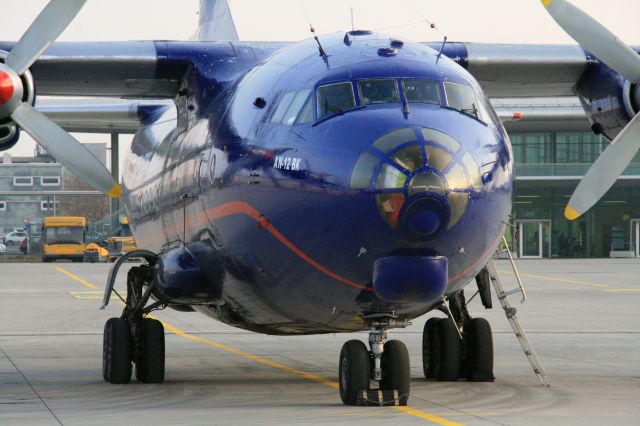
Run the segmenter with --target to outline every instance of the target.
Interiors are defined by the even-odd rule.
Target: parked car
[[[23,231],[14,231],[5,235],[5,245],[10,246],[16,246],[20,244],[27,236],[27,233]]]
[[[41,252],[42,248],[42,242],[40,234],[32,234],[31,237],[30,242],[28,241],[28,237],[24,238],[20,244],[19,250],[24,254],[27,254],[28,243],[29,245],[30,243],[31,253],[37,253]]]

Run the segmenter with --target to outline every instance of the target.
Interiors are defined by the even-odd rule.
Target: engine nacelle
[[[9,86],[9,92],[4,91],[3,95],[7,98],[2,98],[3,103],[0,103],[0,151],[8,150],[17,144],[20,134],[20,129],[13,121],[10,115],[17,106],[21,103],[28,103],[34,106],[35,100],[35,89],[32,75],[28,69],[20,76],[5,68],[6,73],[0,69],[6,79],[13,83]],[[7,52],[0,50],[0,63],[4,62]]]
[[[598,134],[602,134],[612,141],[640,110],[640,88],[626,79],[603,63],[592,63],[576,85],[577,92],[583,107],[592,125],[592,130]]]
[[[19,139],[20,134],[20,130],[18,126],[12,122],[8,122],[10,123],[0,125],[0,151],[4,151],[9,149],[16,145]]]
[[[221,258],[213,253],[213,249],[204,243],[196,242],[178,246],[161,254],[154,268],[155,296],[161,301],[170,305],[206,305],[219,303],[222,296],[222,285],[224,277],[224,269]],[[213,262],[209,259],[219,259],[220,263]]]

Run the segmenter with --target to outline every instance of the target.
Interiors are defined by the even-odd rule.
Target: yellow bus
[[[62,259],[68,259],[74,262],[82,262],[85,251],[86,225],[86,217],[70,217],[57,216],[55,217],[45,217],[42,226],[43,262],[50,262]]]

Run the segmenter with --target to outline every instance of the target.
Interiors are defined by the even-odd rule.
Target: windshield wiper
[[[357,106],[343,110],[341,112],[325,116],[314,123],[312,126],[315,126],[329,119],[339,116],[343,115],[349,112],[367,108],[366,107],[366,105],[359,105],[361,106]]]

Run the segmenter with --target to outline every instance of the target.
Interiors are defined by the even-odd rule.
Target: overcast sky
[[[416,41],[440,40],[445,33],[451,41],[502,42],[507,43],[574,43],[547,14],[539,0],[336,0],[233,0],[229,0],[240,38],[244,40],[280,40],[295,41],[309,37],[308,23],[300,3],[304,5],[307,15],[319,34],[351,29],[351,8],[353,8],[356,28],[378,30]],[[59,39],[67,41],[167,39],[188,39],[197,26],[199,0],[88,0],[84,8]],[[640,0],[573,0],[574,4],[586,11],[629,44],[640,45],[640,28],[637,24],[640,8]],[[3,9],[0,18],[0,40],[17,40],[47,2],[46,0],[3,0]],[[15,155],[32,155],[33,145],[22,139],[11,152]],[[429,29],[421,15],[437,24],[439,31]],[[96,136],[77,135],[83,141],[96,141]],[[98,137],[99,142],[109,140]]]

